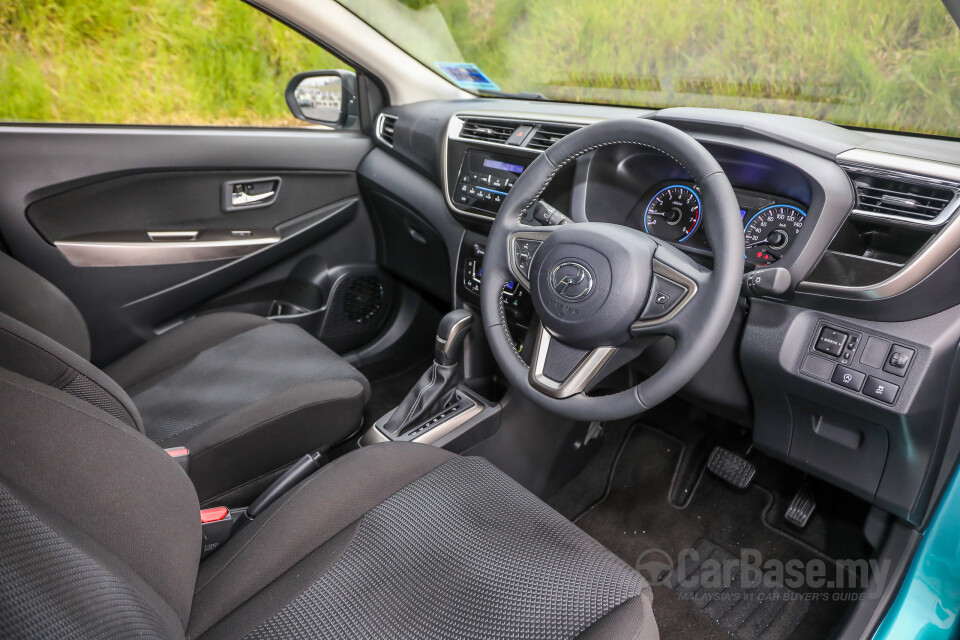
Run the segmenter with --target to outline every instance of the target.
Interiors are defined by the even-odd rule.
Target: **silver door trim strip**
[[[72,265],[79,267],[105,267],[146,266],[189,263],[237,258],[247,255],[267,246],[278,243],[281,239],[279,235],[251,238],[240,238],[218,241],[198,241],[180,240],[141,242],[58,241],[54,243]]]

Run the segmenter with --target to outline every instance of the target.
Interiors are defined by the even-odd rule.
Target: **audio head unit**
[[[468,149],[465,153],[455,185],[452,186],[450,195],[455,205],[460,208],[496,215],[503,201],[517,179],[534,158],[487,152],[476,149]]]

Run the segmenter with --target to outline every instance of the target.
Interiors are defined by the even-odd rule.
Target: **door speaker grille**
[[[336,287],[331,303],[331,307],[326,316],[322,333],[323,337],[349,335],[365,332],[377,326],[382,321],[385,310],[385,286],[378,276],[349,276],[342,279]]]

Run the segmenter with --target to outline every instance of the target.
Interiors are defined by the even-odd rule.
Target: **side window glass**
[[[286,84],[299,72],[321,69],[350,69],[347,65],[311,41],[240,0],[205,0],[185,3],[168,0],[13,0],[0,4],[0,121],[28,123],[71,123],[261,127],[301,127],[309,124],[293,117],[285,101]]]

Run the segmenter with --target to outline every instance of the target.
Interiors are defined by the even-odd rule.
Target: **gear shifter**
[[[378,428],[385,434],[393,438],[402,435],[405,430],[416,425],[440,412],[456,393],[457,379],[456,372],[462,352],[464,340],[472,325],[473,315],[469,310],[459,309],[448,313],[441,319],[436,337],[434,352],[434,361],[431,366],[422,376],[384,424]]]

